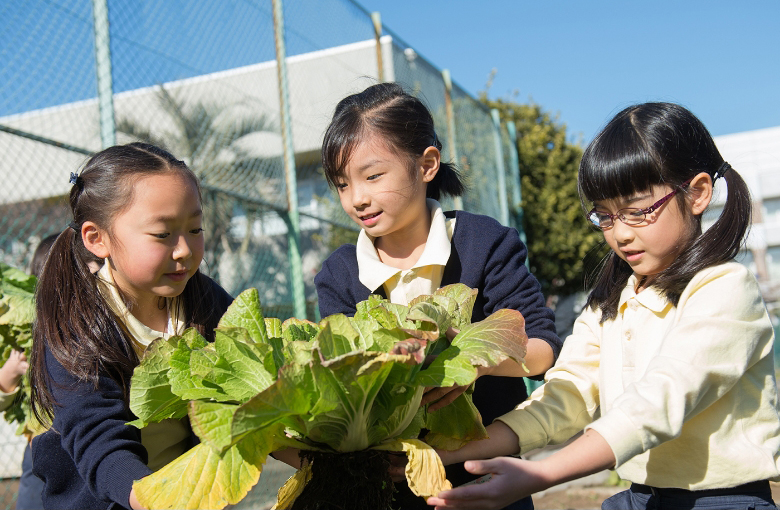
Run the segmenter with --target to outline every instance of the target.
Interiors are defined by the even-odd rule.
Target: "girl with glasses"
[[[557,484],[613,467],[632,486],[603,502],[602,509],[775,508],[768,481],[780,478],[780,424],[773,359],[773,329],[755,277],[735,260],[750,224],[751,204],[746,182],[722,158],[705,126],[683,106],[666,103],[649,103],[628,107],[611,120],[584,152],[577,181],[590,220],[601,229],[611,251],[597,272],[587,303],[547,380],[531,397],[487,427],[490,439],[470,443],[455,452],[440,452],[445,463],[520,454],[545,445],[563,443],[584,429],[583,434],[551,456],[537,462],[508,457],[466,462],[466,468],[476,475],[493,475],[487,482],[440,493],[427,501],[438,509],[462,508],[477,509],[499,508],[506,503]],[[721,179],[727,184],[727,201],[720,217],[706,232],[700,221],[712,198],[714,182]]]

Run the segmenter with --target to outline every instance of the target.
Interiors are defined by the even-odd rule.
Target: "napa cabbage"
[[[8,360],[12,350],[18,350],[24,352],[29,360],[32,341],[32,325],[35,313],[34,294],[37,278],[7,264],[0,262],[0,366],[4,365]],[[41,427],[30,425],[37,422],[32,418],[30,403],[30,387],[28,378],[25,373],[18,396],[12,405],[5,410],[4,415],[7,422],[18,425],[16,433],[29,435]]]
[[[487,437],[469,390],[441,410],[431,413],[420,404],[425,388],[472,384],[477,376],[477,366],[494,366],[509,358],[523,364],[526,341],[523,316],[515,310],[500,310],[479,323],[470,323],[477,292],[460,283],[438,289],[433,295],[417,297],[409,306],[397,305],[375,295],[358,304],[354,317],[337,314],[316,323],[293,318],[285,321],[264,317],[257,290],[249,289],[239,295],[220,320],[213,343],[209,343],[192,328],[180,336],[153,341],[131,379],[130,406],[137,419],[131,425],[141,428],[152,422],[187,416],[201,442],[169,465],[133,484],[139,501],[147,508],[220,508],[239,502],[258,481],[268,453],[288,447],[329,452],[353,452],[372,448],[407,453],[406,477],[413,492],[426,498],[450,486],[434,448],[456,449],[466,442]],[[286,508],[307,481],[305,467],[279,491],[279,507]],[[445,335],[449,327],[460,331],[450,342]],[[429,430],[423,441],[417,440],[423,429]]]

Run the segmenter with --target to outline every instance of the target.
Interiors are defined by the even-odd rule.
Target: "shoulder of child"
[[[472,231],[476,230],[484,232],[507,230],[514,230],[502,224],[494,218],[486,215],[471,213],[459,210],[460,211],[448,211],[446,214],[448,218],[456,217],[455,231],[457,235],[459,229],[462,233],[465,230]]]
[[[700,270],[690,281],[681,295],[681,301],[688,295],[692,295],[698,292],[704,292],[708,295],[720,295],[724,298],[734,302],[744,298],[754,295],[760,298],[761,294],[756,277],[746,266],[737,262],[727,262]]]
[[[357,256],[356,245],[352,244],[344,244],[330,254],[323,263],[323,267],[328,266],[329,268],[333,268],[345,265],[352,266],[357,264]]]
[[[715,280],[724,278],[735,281],[756,282],[756,278],[748,268],[742,264],[732,261],[705,268],[695,274],[691,281],[691,285],[705,284]]]

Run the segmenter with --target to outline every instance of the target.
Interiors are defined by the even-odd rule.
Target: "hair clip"
[[[714,175],[713,181],[717,180],[718,178],[723,177],[728,170],[733,168],[732,167],[728,162],[724,161],[721,165],[716,171]]]
[[[79,177],[76,173],[72,172],[70,174],[69,184],[75,185],[78,183]]]
[[[433,136],[433,141],[432,145],[438,149],[441,150],[442,148],[442,146],[438,138],[437,134],[434,129]]]

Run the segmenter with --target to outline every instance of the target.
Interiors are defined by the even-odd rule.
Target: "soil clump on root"
[[[373,450],[345,453],[331,453],[301,450],[300,455],[303,464],[310,463],[312,470],[311,478],[293,504],[288,510],[390,510],[394,487],[388,472],[390,465],[387,452]]]

